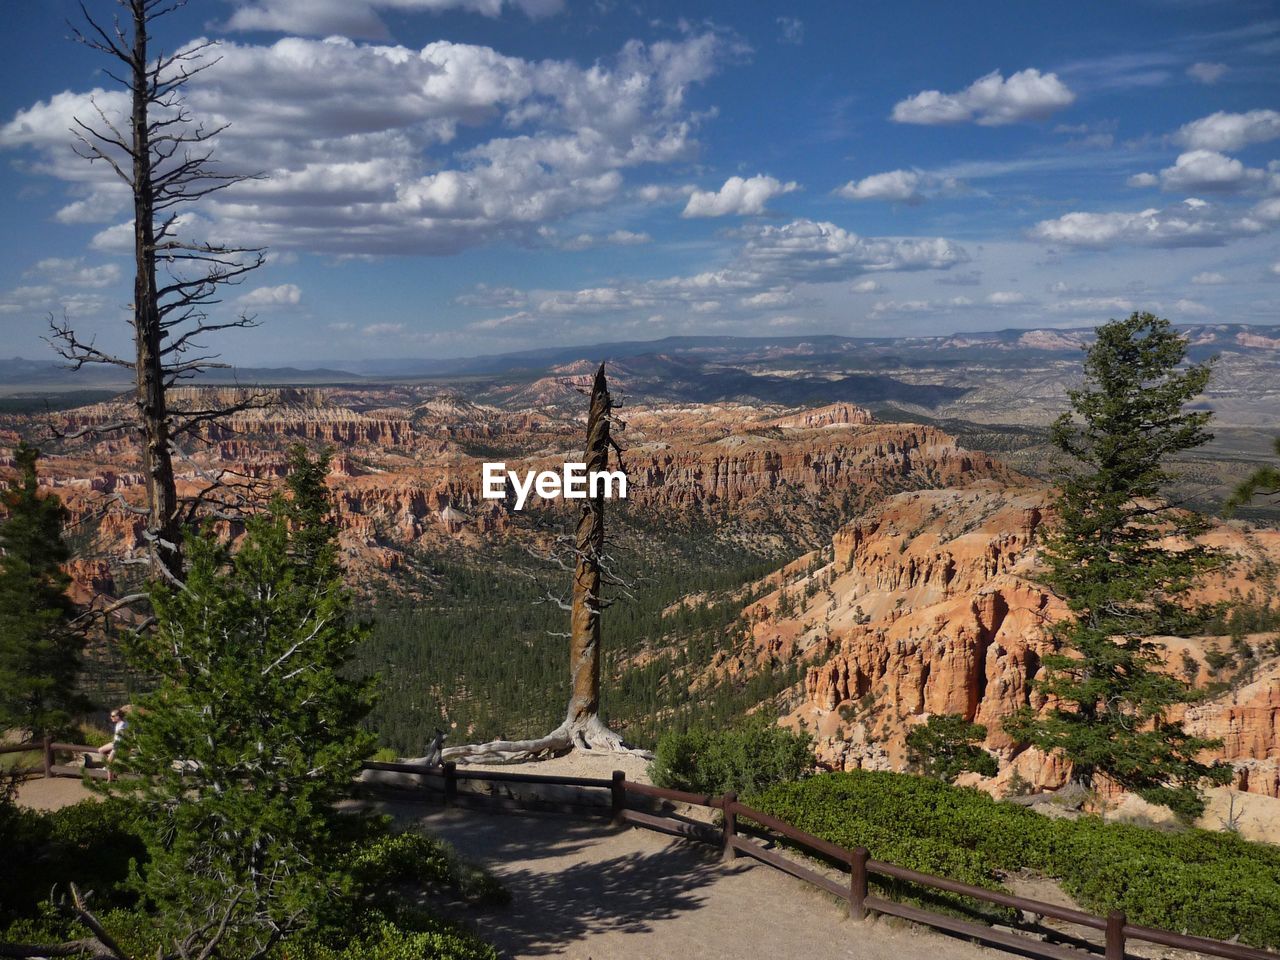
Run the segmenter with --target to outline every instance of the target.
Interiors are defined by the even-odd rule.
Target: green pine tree
[[[139,700],[120,750],[119,768],[139,779],[122,779],[120,789],[136,794],[154,810],[147,839],[150,861],[136,882],[174,943],[209,921],[206,940],[226,917],[229,931],[218,955],[250,955],[315,918],[348,888],[335,839],[342,830],[333,805],[347,794],[361,761],[372,751],[372,738],[359,727],[371,704],[371,683],[346,678],[344,670],[366,633],[352,618],[351,600],[342,583],[325,486],[327,456],[312,462],[297,448],[291,454],[290,497],[278,496],[267,515],[250,520],[239,548],[233,553],[209,531],[190,541],[189,568],[184,588],[158,587],[155,592],[156,630],[140,636],[130,653],[133,664],[159,680],[156,689]]]
[[[986,726],[968,721],[960,714],[931,715],[925,724],[916,726],[907,734],[906,741],[911,760],[928,776],[952,783],[963,772],[972,771],[988,777],[996,775],[998,768],[997,760],[978,745],[987,737]]]
[[[1240,483],[1226,502],[1225,507],[1228,514],[1249,503],[1259,496],[1275,497],[1280,495],[1280,467],[1267,465],[1256,469]],[[1280,457],[1280,436],[1273,441],[1274,451]]]
[[[1027,707],[1005,727],[1041,749],[1059,751],[1072,762],[1074,780],[1088,787],[1097,774],[1190,818],[1204,809],[1198,786],[1205,780],[1224,782],[1230,769],[1198,760],[1215,742],[1193,737],[1168,716],[1169,707],[1194,700],[1196,695],[1164,662],[1164,650],[1147,638],[1173,632],[1189,617],[1181,602],[1198,577],[1217,562],[1209,550],[1188,540],[1204,529],[1203,519],[1171,505],[1164,495],[1171,480],[1169,458],[1211,440],[1208,412],[1185,412],[1186,405],[1204,390],[1210,375],[1209,364],[1185,365],[1186,343],[1166,321],[1147,313],[1102,325],[1085,361],[1085,384],[1070,393],[1071,411],[1054,422],[1052,442],[1077,462],[1080,469],[1064,479],[1057,503],[1058,524],[1042,543],[1048,583],[1067,603],[1074,616],[1052,625],[1059,651],[1045,657],[1039,691],[1057,700],[1053,708],[1036,718]],[[1170,536],[1182,538],[1182,547],[1170,547]]]
[[[19,475],[2,496],[6,517],[0,530],[0,728],[17,728],[30,735],[61,732],[70,722],[72,713],[83,706],[75,691],[84,637],[68,626],[76,610],[66,592],[71,579],[63,568],[70,555],[61,533],[68,516],[57,496],[38,496],[36,464],[40,453],[23,442],[14,453]]]

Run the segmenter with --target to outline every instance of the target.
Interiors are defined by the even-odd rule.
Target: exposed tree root
[[[616,753],[652,759],[652,753],[627,746],[620,735],[608,728],[596,714],[584,722],[572,723],[567,720],[546,736],[536,739],[516,741],[497,740],[481,744],[463,745],[443,750],[443,759],[464,763],[504,764],[541,760],[564,755],[576,750],[606,754]]]

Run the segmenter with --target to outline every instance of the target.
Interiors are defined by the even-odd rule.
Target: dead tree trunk
[[[602,592],[601,561],[604,550],[604,492],[601,484],[594,495],[583,501],[575,533],[574,548],[575,561],[572,599],[570,653],[571,692],[565,721],[571,725],[583,726],[599,714],[600,686],[600,657]],[[602,364],[596,375],[591,394],[585,455],[587,475],[607,470],[610,451],[610,420],[612,404]]]
[[[571,691],[564,722],[544,738],[521,741],[494,741],[484,744],[454,747],[444,750],[443,759],[486,762],[515,762],[560,754],[576,749],[648,754],[628,748],[618,734],[608,728],[600,716],[601,644],[602,587],[608,579],[603,568],[606,539],[604,490],[602,484],[588,494],[580,511],[573,542],[573,582],[569,660]],[[588,415],[585,460],[587,476],[609,470],[610,451],[618,449],[610,435],[613,408],[603,362],[594,377]]]
[[[136,401],[148,511],[146,533],[152,568],[172,581],[180,581],[183,573],[176,484],[171,451],[161,355],[162,346],[156,275],[154,227],[154,190],[136,187],[153,183],[153,162],[147,97],[139,93],[148,89],[149,54],[148,49],[149,33],[145,6],[135,3],[132,8],[133,28],[131,139],[132,147],[134,198],[135,276],[133,318],[135,346]]]
[[[108,364],[131,370],[135,377],[134,415],[115,423],[88,426],[69,433],[53,432],[66,440],[130,430],[139,440],[147,500],[144,508],[120,502],[121,508],[145,517],[146,558],[153,576],[177,583],[182,581],[182,534],[198,513],[236,512],[256,499],[262,485],[253,478],[202,470],[182,447],[186,441],[201,442],[201,430],[212,420],[264,404],[265,397],[255,394],[238,403],[223,404],[176,400],[169,389],[209,369],[228,366],[204,351],[203,336],[223,330],[256,326],[256,319],[245,314],[210,317],[208,309],[222,303],[223,293],[265,262],[261,248],[204,242],[184,236],[180,208],[256,176],[219,170],[211,143],[226,126],[207,127],[192,117],[181,94],[191,79],[218,62],[203,56],[215,43],[204,40],[154,58],[149,48],[156,21],[181,9],[187,0],[114,0],[122,15],[108,22],[94,19],[84,8],[85,28],[74,32],[78,41],[124,66],[106,72],[129,92],[130,110],[117,114],[94,101],[95,118],[74,120],[75,151],[92,164],[102,164],[130,189],[134,207],[135,277],[131,320],[135,347],[132,359],[107,353],[76,334],[69,319],[50,320],[54,347],[76,369],[89,364]],[[205,482],[195,497],[178,498],[174,460],[181,460]]]

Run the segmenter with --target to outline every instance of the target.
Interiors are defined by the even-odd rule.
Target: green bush
[[[812,738],[806,733],[796,733],[780,727],[763,717],[754,717],[735,728],[723,730],[700,728],[664,734],[659,740],[649,773],[654,783],[663,787],[713,795],[734,791],[743,796],[760,791],[772,785],[797,780],[813,772]]]
[[[1064,889],[1085,909],[1099,914],[1121,908],[1133,923],[1217,938],[1239,937],[1246,942],[1267,948],[1280,945],[1280,848],[1243,840],[1237,835],[1199,830],[1163,831],[1122,824],[1108,824],[1093,816],[1074,820],[1046,818],[1021,806],[1000,802],[977,790],[952,787],[935,780],[884,772],[859,771],[817,776],[800,783],[776,785],[747,801],[813,834],[846,847],[867,846],[873,858],[980,886],[998,886],[1000,872],[1028,868],[1059,879]]]
[[[36,917],[42,900],[46,900],[54,886],[65,890],[71,882],[95,893],[94,903],[101,908],[131,905],[136,898],[124,887],[131,861],[143,859],[146,851],[136,832],[137,806],[127,801],[112,799],[100,802],[88,800],[48,813],[39,813],[0,802],[0,846],[8,860],[25,864],[22,873],[5,871],[0,886],[0,917]]]
[[[454,894],[473,906],[505,905],[510,899],[510,894],[493,875],[460,860],[453,849],[443,841],[421,834],[407,832],[376,837],[356,848],[350,860],[350,870],[358,890],[367,896],[376,897],[378,892],[396,884],[415,883]]]
[[[342,821],[343,868],[352,881],[343,898],[332,901],[309,928],[276,945],[269,958],[278,960],[497,960],[493,948],[458,924],[445,921],[401,895],[406,886],[447,896],[477,907],[506,904],[510,895],[494,876],[462,861],[446,843],[419,833],[390,833],[388,819],[351,817]],[[129,956],[153,957],[166,946],[153,915],[140,908],[128,882],[131,861],[143,861],[146,849],[135,830],[140,804],[114,798],[101,802],[86,801],[51,813],[36,813],[0,800],[0,849],[29,865],[19,883],[15,872],[5,871],[0,886],[0,942],[51,943],[80,938],[86,933],[55,905],[49,895],[64,896],[71,881],[93,894],[95,912]]]

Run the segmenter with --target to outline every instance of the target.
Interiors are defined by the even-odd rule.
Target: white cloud
[[[765,291],[742,298],[739,302],[742,307],[749,309],[774,309],[795,304],[797,299],[793,291],[786,289],[778,289]]]
[[[1134,301],[1121,297],[1085,297],[1064,300],[1049,304],[1047,308],[1050,312],[1061,313],[1099,314],[1112,313],[1120,314],[1133,312],[1137,307]]]
[[[83,292],[62,292],[51,283],[19,286],[0,296],[0,315],[26,315],[32,319],[38,318],[42,321],[51,313],[64,314],[73,318],[81,318],[87,315],[103,313],[108,304],[99,294]]]
[[[764,212],[766,203],[774,197],[797,190],[799,186],[795,181],[784,183],[771,176],[757,175],[747,179],[736,176],[730,177],[718,191],[696,191],[690,196],[682,216],[688,218],[734,215],[757,215]]]
[[[1207,85],[1213,85],[1229,71],[1227,65],[1215,62],[1195,62],[1186,69],[1186,75],[1200,83]]]
[[[1235,151],[1250,145],[1280,138],[1280,112],[1269,109],[1259,109],[1241,113],[1231,113],[1220,111],[1182,126],[1174,136],[1178,142],[1189,148],[1219,151]]]
[[[1152,187],[1158,185],[1160,181],[1156,175],[1148,172],[1144,172],[1133,175],[1127,179],[1126,184],[1131,187],[1140,188]]]
[[[792,281],[807,280],[838,280],[861,273],[883,271],[945,269],[969,261],[964,249],[944,238],[865,238],[830,223],[801,219],[781,226],[765,225],[750,233],[740,256],[741,262],[749,269],[765,276],[780,276]]]
[[[1162,188],[1168,191],[1178,192],[1233,191],[1252,185],[1263,183],[1267,178],[1266,170],[1248,168],[1239,160],[1215,151],[1204,149],[1195,149],[1179,155],[1174,165],[1161,171],[1160,176]]]
[[[1179,299],[1173,303],[1169,311],[1177,317],[1178,315],[1185,316],[1207,316],[1212,315],[1214,311],[1202,303],[1188,299]]]
[[[948,124],[973,121],[981,125],[996,126],[1027,120],[1042,119],[1074,102],[1075,94],[1053,73],[1042,74],[1037,69],[1025,69],[1004,79],[997,70],[981,77],[963,91],[947,94],[934,90],[927,90],[895,104],[891,117],[896,122],[931,125]]]
[[[1027,301],[1027,297],[1023,293],[1016,291],[994,291],[985,298],[988,304],[1000,306],[1023,304]]]
[[[1271,217],[1273,210],[1261,204],[1249,214],[1240,216],[1196,198],[1191,198],[1163,210],[1154,208],[1134,212],[1073,212],[1058,218],[1037,223],[1030,232],[1034,239],[1068,246],[1103,248],[1122,245],[1162,247],[1193,247],[1218,246],[1231,240],[1267,232],[1269,226],[1261,220]],[[1280,220],[1280,205],[1276,205],[1276,218]]]
[[[1198,273],[1191,278],[1191,283],[1197,285],[1222,285],[1228,282],[1227,278],[1221,273],[1217,272],[1206,272]]]
[[[805,25],[803,21],[797,18],[788,16],[781,16],[776,18],[780,31],[778,39],[780,43],[792,45],[802,45],[804,41]]]
[[[335,322],[327,325],[327,329],[335,332],[344,333],[355,331],[356,327],[355,324],[348,322]]]
[[[839,196],[852,200],[862,200],[875,199],[915,203],[920,202],[922,198],[918,192],[921,180],[920,172],[900,169],[868,176],[859,181],[850,181],[836,191]]]
[[[45,258],[38,262],[28,271],[28,275],[44,275],[50,283],[92,288],[104,288],[119,282],[123,273],[118,265],[111,263],[94,266],[86,266],[80,258],[54,258]]]
[[[387,39],[390,33],[377,11],[437,13],[455,9],[497,18],[506,6],[516,7],[532,19],[559,13],[564,7],[563,0],[433,0],[232,0],[237,8],[223,26],[224,30],[280,32],[308,36],[327,36],[333,34],[364,38]]]
[[[653,238],[648,233],[631,231],[620,229],[601,235],[593,234],[585,232],[569,238],[562,238],[552,227],[542,227],[538,232],[541,237],[558,249],[569,251],[579,251],[602,246],[633,246],[651,243]]]
[[[513,314],[479,322],[475,329],[498,330],[524,323],[528,317],[557,318],[609,316],[611,326],[631,322],[627,315],[661,316],[666,324],[675,318],[714,314],[718,323],[732,324],[765,311],[813,303],[799,292],[800,285],[848,282],[868,273],[888,271],[944,270],[969,260],[964,250],[945,238],[864,238],[829,223],[799,220],[782,225],[754,225],[738,231],[744,241],[724,268],[649,280],[621,281],[576,290],[539,292],[531,295],[509,290],[494,298],[509,304],[529,304]],[[883,293],[882,286],[865,275],[849,287],[855,293]],[[485,287],[477,295],[483,299],[499,292]]]
[[[283,307],[296,306],[301,303],[302,292],[299,286],[290,283],[271,287],[262,287],[249,291],[237,300],[240,305],[246,307]]]
[[[450,254],[481,243],[535,240],[538,228],[613,201],[623,192],[625,172],[683,162],[694,157],[698,124],[705,115],[685,106],[686,93],[743,48],[724,33],[708,32],[653,43],[627,42],[616,55],[583,67],[566,60],[525,60],[481,46],[440,41],[415,49],[399,46],[360,44],[334,36],[322,41],[289,36],[270,45],[225,42],[217,65],[193,78],[187,93],[191,113],[212,125],[231,123],[214,144],[224,171],[265,172],[266,178],[238,185],[206,201],[201,210],[227,235],[274,247],[343,255]],[[96,104],[111,118],[123,117],[128,106],[122,94],[100,90],[56,95],[20,111],[7,123],[0,123],[0,147],[35,153],[27,168],[65,181],[71,201],[63,217],[91,219],[118,208],[119,189],[108,169],[83,162],[68,149],[73,119],[94,117]],[[124,226],[100,232],[94,244],[97,249],[123,249],[131,242]]]
[[[361,331],[363,335],[371,337],[385,337],[397,335],[403,333],[406,326],[402,323],[395,323],[385,322],[366,325]]]
[[[518,312],[474,322],[468,326],[469,329],[480,332],[500,334],[513,329],[524,329],[544,327],[546,323],[545,318],[539,317],[527,311]]]

